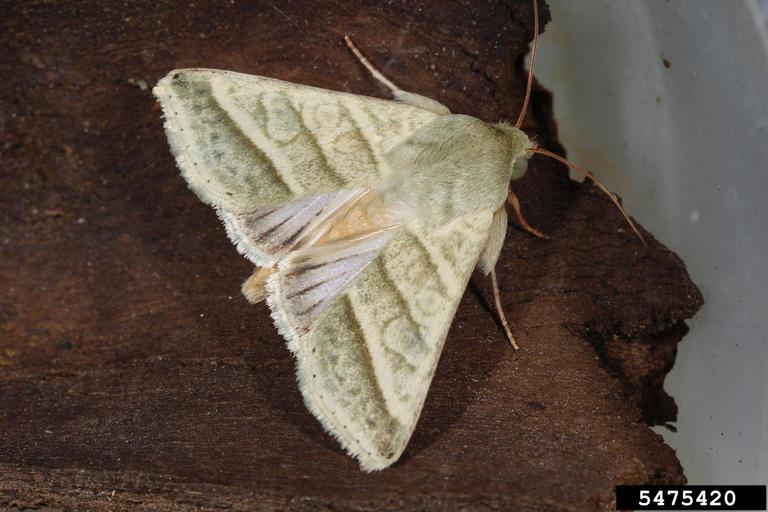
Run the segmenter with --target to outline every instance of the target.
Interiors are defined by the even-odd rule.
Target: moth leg
[[[360,51],[354,44],[349,36],[345,35],[344,38],[346,44],[360,62],[371,74],[376,79],[388,88],[396,99],[404,103],[430,111],[440,115],[444,115],[451,114],[450,110],[443,104],[431,98],[407,91],[401,89],[388,79],[370,63],[370,62]]]
[[[496,309],[500,321],[507,337],[514,349],[519,348],[509,326],[502,307],[495,267],[501,251],[506,234],[508,217],[506,211],[503,206],[495,212],[490,228],[488,239],[482,252],[477,265],[484,275],[491,275],[494,299]]]
[[[507,321],[501,302],[499,287],[495,270],[494,268],[491,272],[492,283],[495,306],[506,335],[510,343],[515,350],[519,350],[519,347]]]
[[[265,287],[267,278],[275,272],[277,268],[259,268],[242,284],[241,289],[242,293],[250,303],[255,304],[263,301],[266,297],[266,287]]]
[[[518,220],[522,228],[537,237],[544,239],[549,239],[549,236],[534,228],[527,222],[522,213],[520,202],[514,192],[510,189],[508,193],[507,201],[513,208],[516,214]]]

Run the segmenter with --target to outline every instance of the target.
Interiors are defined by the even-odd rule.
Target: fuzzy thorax
[[[401,212],[404,217],[417,217],[424,225],[440,225],[466,214],[484,210],[497,211],[505,201],[510,180],[520,177],[526,170],[526,150],[530,143],[527,136],[521,130],[505,125],[492,125],[467,115],[446,115],[438,118],[419,129],[384,155],[387,162],[401,177],[385,194],[385,200],[392,209]]]

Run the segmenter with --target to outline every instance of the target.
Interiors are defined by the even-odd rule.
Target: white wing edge
[[[237,251],[258,267],[269,268],[273,266],[277,262],[274,258],[265,252],[257,248],[245,234],[241,228],[235,216],[219,208],[215,208],[216,214],[223,223],[228,237],[235,246]]]

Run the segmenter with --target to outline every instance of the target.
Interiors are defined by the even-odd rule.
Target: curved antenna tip
[[[645,247],[648,247],[648,244],[642,235],[639,229],[620,203],[616,195],[610,191],[607,187],[588,170],[581,166],[572,162],[561,156],[542,148],[534,147],[526,148],[526,151],[543,155],[551,158],[581,173],[588,178],[600,188],[611,200],[619,210],[626,221]]]

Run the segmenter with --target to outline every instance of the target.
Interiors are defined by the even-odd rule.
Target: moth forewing
[[[461,217],[437,230],[425,231],[416,222],[408,223],[398,230],[373,261],[364,268],[350,286],[340,293],[317,319],[312,329],[304,336],[295,337],[296,326],[292,325],[280,306],[273,309],[278,325],[282,325],[299,362],[298,377],[308,407],[351,454],[358,458],[364,470],[382,469],[395,461],[403,451],[414,428],[425,399],[451,320],[488,235],[493,212],[487,210]]]
[[[196,193],[206,202],[231,213],[248,213],[276,207],[309,196],[341,189],[371,186],[391,172],[380,156],[399,141],[436,117],[435,113],[401,103],[295,84],[269,78],[226,71],[205,69],[182,69],[172,71],[157,83],[154,92],[162,106],[169,143],[185,178]]]

